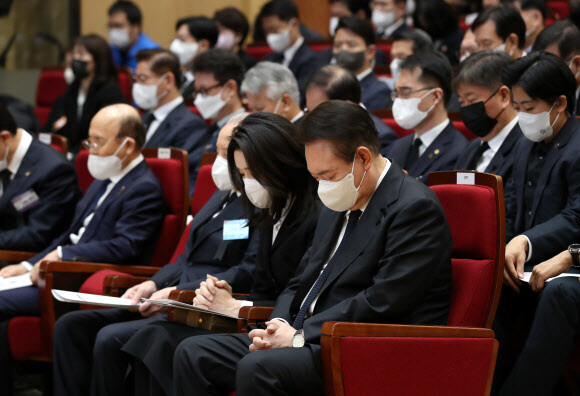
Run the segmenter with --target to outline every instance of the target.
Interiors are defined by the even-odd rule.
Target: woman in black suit
[[[123,95],[118,85],[117,74],[114,64],[111,51],[105,39],[95,34],[89,34],[76,39],[73,46],[71,67],[75,77],[74,81],[67,89],[64,95],[58,98],[53,107],[45,128],[54,132],[65,136],[68,140],[69,151],[75,153],[79,150],[80,142],[88,137],[88,131],[91,119],[102,108],[112,104],[125,102]]]
[[[253,113],[245,118],[235,129],[228,150],[228,163],[230,178],[235,190],[240,192],[247,206],[250,224],[260,231],[260,248],[256,264],[251,294],[243,299],[232,298],[232,289],[226,282],[211,276],[196,289],[195,305],[238,317],[240,308],[247,305],[272,306],[296,272],[303,256],[311,245],[318,218],[319,202],[316,196],[316,183],[307,170],[303,147],[298,141],[296,127],[282,117],[271,113]],[[135,385],[136,394],[143,395],[172,394],[173,353],[181,341],[192,336],[203,334],[207,331],[171,322],[159,322],[148,325],[133,336],[122,349],[134,357]]]

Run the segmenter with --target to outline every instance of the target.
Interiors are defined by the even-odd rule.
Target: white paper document
[[[576,273],[563,273],[553,278],[549,278],[545,281],[548,282],[556,278],[563,277],[573,277],[580,278],[580,274]],[[523,281],[529,283],[530,278],[532,274],[532,272],[524,272],[524,276],[522,280]]]
[[[20,275],[6,278],[0,277],[0,291],[2,291],[19,288],[31,286],[33,285],[30,277],[30,273],[27,273]]]
[[[96,305],[118,308],[123,308],[127,309],[136,308],[141,304],[134,304],[131,299],[98,295],[76,292],[52,289],[53,296],[59,301],[71,303],[78,303]]]
[[[199,307],[194,306],[191,304],[181,302],[168,299],[162,299],[154,300],[142,298],[142,302],[148,302],[153,304],[166,306],[171,307],[182,308],[195,311],[209,313],[224,317],[235,319],[240,319],[237,317],[228,315],[215,311],[206,309]]]

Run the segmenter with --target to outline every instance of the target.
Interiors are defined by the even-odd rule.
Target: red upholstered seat
[[[205,165],[200,168],[197,178],[194,192],[191,203],[191,213],[194,217],[197,213],[205,204],[217,189],[212,177],[211,173],[212,165]]]
[[[401,138],[408,135],[413,133],[413,130],[410,130],[404,129],[398,125],[394,119],[395,118],[383,118],[382,121],[384,122],[396,132],[399,137],[400,138]]]
[[[75,167],[77,174],[79,185],[83,194],[86,192],[90,185],[94,180],[88,169],[87,164],[88,160],[89,152],[88,150],[82,150],[78,152],[75,162]]]
[[[469,140],[476,138],[476,136],[467,128],[463,122],[464,121],[452,121],[455,128],[460,132]]]
[[[127,68],[117,68],[117,77],[119,86],[124,97],[128,104],[133,104],[132,91],[132,79],[131,70]]]
[[[36,115],[41,125],[43,125],[47,122],[51,109],[57,98],[65,93],[67,87],[66,82],[64,79],[64,70],[61,68],[47,68],[42,70],[37,84],[35,110]]]
[[[273,51],[269,46],[265,44],[260,44],[262,45],[248,45],[246,49],[246,52],[251,56],[255,58],[259,61],[262,61],[264,57],[268,54],[273,53]]]
[[[547,1],[546,6],[552,10],[554,15],[554,19],[559,20],[567,18],[570,14],[571,9],[569,1],[561,0]]]

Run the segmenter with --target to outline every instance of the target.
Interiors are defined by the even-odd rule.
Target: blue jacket
[[[463,151],[467,144],[467,140],[453,125],[451,120],[448,125],[417,160],[410,169],[407,169],[409,175],[424,183],[426,182],[427,176],[430,172],[437,171],[451,170],[455,169],[455,164],[459,156]],[[388,156],[400,166],[404,166],[407,155],[414,139],[414,133],[399,139],[392,144],[388,152]]]
[[[58,247],[62,245],[63,261],[74,261],[101,262],[132,265],[148,265],[165,213],[165,207],[162,186],[144,160],[122,178],[113,188],[94,213],[93,217],[79,241],[76,245],[70,244],[70,233],[77,233],[86,217],[90,214],[90,207],[95,197],[101,190],[104,181],[95,180],[77,205],[71,226],[57,238],[43,251],[28,261],[33,264]]]
[[[150,49],[161,48],[161,46],[155,42],[145,34],[141,32],[138,39],[132,47],[126,52],[126,56],[123,56],[123,51],[119,48],[112,45],[110,46],[116,66],[123,67],[129,67],[134,72],[137,65],[136,54],[141,50],[146,49]]]
[[[192,221],[188,240],[184,252],[172,263],[161,268],[152,278],[159,289],[179,285],[178,289],[193,290],[199,287],[199,283],[205,279],[208,273],[226,281],[236,290],[249,291],[252,283],[254,267],[259,244],[258,233],[250,228],[249,239],[231,240],[223,240],[223,221],[243,219],[248,218],[243,209],[242,199],[237,197],[222,210],[225,200],[229,197],[229,192],[217,190]],[[220,210],[219,216],[212,217]]]
[[[81,195],[74,166],[61,154],[34,138],[16,174],[0,198],[0,249],[13,250],[39,251],[44,249],[50,242],[67,228],[74,213],[74,208]],[[28,191],[34,191],[39,199],[37,205],[19,212],[12,203],[12,199]]]
[[[369,111],[380,109],[388,108],[391,98],[390,100],[391,91],[387,84],[377,79],[375,74],[372,70],[371,73],[366,76],[360,81],[361,91],[361,101]]]
[[[523,233],[529,238],[532,245],[532,253],[531,262],[536,264],[549,258],[567,248],[570,243],[575,242],[569,239],[570,235],[576,235],[580,226],[580,158],[578,154],[580,150],[580,124],[575,117],[571,117],[558,134],[550,143],[553,147],[547,154],[537,181],[531,211],[525,213],[524,200],[525,185],[528,181],[526,176],[529,158],[534,143],[524,137],[520,139],[514,150],[515,163],[512,177],[506,188],[508,194],[515,195],[516,209],[511,229],[506,230],[508,239]]]

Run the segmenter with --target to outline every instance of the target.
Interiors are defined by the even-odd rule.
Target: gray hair
[[[299,105],[300,101],[300,96],[298,84],[292,72],[286,67],[280,64],[269,62],[260,62],[247,72],[241,85],[241,90],[242,94],[248,93],[257,94],[265,88],[267,97],[274,101],[278,101],[285,93],[289,94],[292,101]]]

